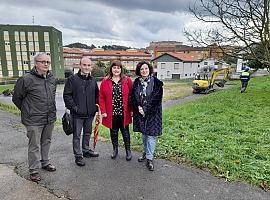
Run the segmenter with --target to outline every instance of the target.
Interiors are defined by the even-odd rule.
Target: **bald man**
[[[91,72],[93,68],[92,62],[89,57],[83,57],[80,61],[80,68],[77,74],[70,76],[65,84],[63,96],[66,108],[70,110],[73,120],[73,151],[75,158],[75,163],[79,166],[84,166],[85,164],[83,157],[89,158],[92,157],[97,157],[100,155],[89,148],[90,138],[92,130],[92,122],[95,115],[98,110],[96,104],[98,104],[98,95],[99,91],[97,83],[94,77],[91,76]],[[82,150],[80,146],[81,134],[82,129],[83,130],[82,145]]]

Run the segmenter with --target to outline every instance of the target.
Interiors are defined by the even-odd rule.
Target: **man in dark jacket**
[[[31,71],[18,79],[14,89],[14,94],[12,100],[21,112],[21,120],[27,130],[27,136],[29,140],[28,147],[28,160],[30,176],[30,180],[37,182],[41,180],[38,170],[41,161],[42,168],[43,169],[51,172],[57,169],[51,164],[50,164],[48,156],[51,142],[52,133],[56,119],[55,92],[56,94],[56,81],[52,74],[49,72],[50,58],[46,53],[40,53],[34,57],[34,66]],[[41,160],[40,159],[40,145],[41,147]]]
[[[89,146],[90,138],[92,130],[92,122],[94,117],[97,110],[98,98],[99,89],[96,80],[90,74],[93,68],[91,60],[87,57],[83,57],[80,62],[80,69],[78,73],[69,77],[65,85],[64,90],[63,96],[65,105],[70,111],[73,118],[73,150],[75,158],[75,163],[79,166],[84,166],[85,164],[83,157],[89,158],[90,157],[98,157],[99,154],[91,150]],[[81,152],[80,144],[81,132],[83,128],[82,148]]]

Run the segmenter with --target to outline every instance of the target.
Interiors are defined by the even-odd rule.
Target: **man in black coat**
[[[55,92],[56,94],[56,81],[52,74],[49,72],[50,58],[46,53],[40,53],[34,57],[34,66],[31,71],[18,79],[15,86],[12,100],[21,112],[21,120],[27,130],[27,136],[29,140],[28,147],[28,161],[30,176],[30,180],[37,182],[41,180],[38,170],[41,161],[41,163],[43,169],[52,172],[57,169],[51,164],[50,164],[48,156],[51,142],[52,133],[56,119]],[[41,154],[41,160],[40,159],[40,152]]]
[[[80,61],[80,69],[78,73],[69,77],[65,85],[64,90],[63,96],[65,105],[70,111],[73,118],[73,150],[75,158],[75,163],[79,166],[84,166],[85,164],[83,157],[89,158],[90,157],[98,157],[99,154],[91,150],[89,146],[90,138],[92,130],[92,122],[95,115],[97,111],[98,97],[99,89],[96,80],[91,76],[91,72],[93,68],[92,62],[89,57],[83,57]],[[80,144],[81,132],[83,128],[82,148],[81,152]]]

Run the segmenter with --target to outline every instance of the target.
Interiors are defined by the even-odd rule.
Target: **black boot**
[[[154,171],[154,165],[152,160],[147,159],[147,161],[146,165],[149,171]]]
[[[117,157],[118,153],[118,131],[111,129],[110,130],[110,134],[113,147],[113,151],[111,157],[113,159],[115,159]]]
[[[130,148],[130,135],[128,125],[127,127],[123,129],[122,133],[125,147],[126,153],[126,160],[129,161],[132,159],[132,156]]]
[[[138,162],[142,162],[146,160],[146,154],[147,153],[143,152],[142,156],[138,158]]]

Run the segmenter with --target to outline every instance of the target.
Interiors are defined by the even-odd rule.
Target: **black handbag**
[[[70,135],[73,134],[73,120],[71,114],[68,113],[67,110],[66,110],[62,118],[62,126],[64,131],[66,135]]]

